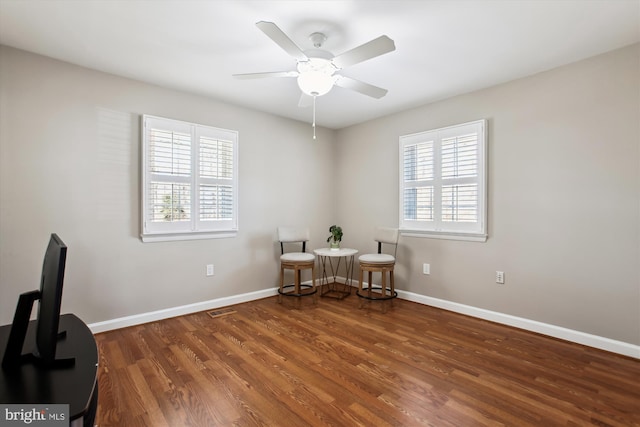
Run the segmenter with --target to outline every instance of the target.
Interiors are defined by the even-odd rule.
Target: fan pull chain
[[[315,141],[316,137],[316,117],[315,119],[316,113],[316,95],[313,95],[313,121],[312,125],[313,129],[313,138]]]

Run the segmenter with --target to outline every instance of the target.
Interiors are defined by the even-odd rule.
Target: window
[[[238,132],[145,115],[143,119],[142,192],[142,241],[183,240],[234,236],[238,227],[238,178]]]
[[[483,241],[487,239],[486,228],[486,119],[463,124],[400,137],[399,145],[400,173],[400,228],[403,234],[442,238]]]

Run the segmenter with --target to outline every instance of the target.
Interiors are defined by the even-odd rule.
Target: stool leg
[[[361,265],[360,267],[359,282],[359,286],[358,295],[364,295],[362,294],[363,290],[363,279],[364,271]],[[359,297],[359,308],[362,308],[363,303],[362,298]]]
[[[295,271],[294,284],[294,292],[299,295],[301,291],[300,282],[301,284],[301,271],[300,269],[296,267]],[[303,298],[298,297],[298,301],[297,303],[299,309],[301,306],[301,299]]]
[[[372,286],[373,282],[372,278],[373,273],[370,269],[368,272],[368,295],[370,299],[372,296]]]
[[[314,293],[312,298],[315,305],[317,305],[317,300],[318,302],[317,295],[316,282],[315,265],[311,267],[312,275],[312,290]]]
[[[284,282],[284,268],[281,264],[280,275],[280,286],[278,296],[278,303],[282,304],[282,296],[281,292],[283,292]]]
[[[384,298],[386,297],[386,290],[387,286],[386,281],[386,269],[382,267],[381,274],[381,297]],[[386,300],[383,299],[382,304],[382,312],[385,313],[386,311]]]
[[[386,270],[384,269],[382,269],[381,274],[381,288],[382,288],[381,292],[383,299],[386,295],[387,285],[386,274]]]
[[[394,271],[393,266],[390,271],[390,286],[392,299],[391,300],[391,305],[393,308],[394,304],[395,295],[394,276]]]

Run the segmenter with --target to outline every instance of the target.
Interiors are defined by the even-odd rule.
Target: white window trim
[[[141,119],[142,148],[141,153],[141,232],[140,237],[143,242],[152,242],[225,238],[236,237],[238,230],[238,163],[238,132],[234,131],[148,115],[143,115]],[[179,224],[175,223],[152,224],[149,220],[148,185],[151,181],[151,172],[148,163],[148,151],[149,145],[147,127],[156,122],[160,127],[164,124],[174,130],[179,129],[191,135],[192,144],[191,169],[192,173],[188,180],[191,185],[192,199],[191,221]],[[233,202],[232,206],[233,216],[231,220],[206,222],[206,224],[199,219],[199,202],[198,191],[201,179],[198,172],[199,140],[200,135],[204,135],[233,142],[233,176],[232,180]]]
[[[438,239],[471,241],[476,242],[486,242],[488,237],[487,230],[487,202],[488,198],[487,175],[487,121],[484,119],[403,136],[399,137],[399,228],[402,235],[410,237],[422,237]],[[404,220],[404,146],[428,140],[427,135],[435,138],[434,156],[438,156],[440,152],[440,142],[442,138],[456,133],[462,128],[477,127],[478,131],[478,177],[476,181],[478,185],[478,209],[479,221],[474,230],[465,230],[456,223],[447,223],[447,228],[439,219],[441,214],[439,209],[435,209],[436,218],[431,228],[423,221]],[[436,174],[433,180],[435,186],[442,186],[440,174],[439,158]]]

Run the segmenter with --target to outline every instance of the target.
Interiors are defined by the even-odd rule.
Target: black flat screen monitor
[[[58,340],[65,335],[58,332],[66,259],[67,247],[64,243],[56,234],[52,234],[45,253],[43,264],[39,291],[32,291],[21,294],[17,306],[2,364],[4,369],[28,361],[52,367],[57,366],[64,367],[73,364],[73,359],[56,359],[56,349]],[[33,305],[36,300],[39,300],[39,304],[36,322],[36,332],[35,347],[32,353],[23,355],[22,350],[28,327]]]
[[[66,259],[67,247],[64,243],[56,234],[52,234],[44,257],[40,289],[40,298],[37,317],[36,344],[34,355],[46,364],[51,364],[55,359],[56,348],[58,339],[58,330]]]

